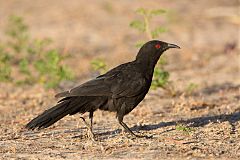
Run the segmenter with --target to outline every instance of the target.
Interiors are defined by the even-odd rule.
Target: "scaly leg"
[[[123,121],[123,117],[118,117],[118,121],[119,123],[125,130],[126,131],[132,135],[132,136],[137,137],[141,137],[141,136],[134,134],[131,130]]]
[[[132,135],[133,136],[137,138],[152,138],[152,136],[148,137],[150,136],[146,136],[138,135],[132,132],[130,128],[123,122],[123,116],[122,118],[120,117],[121,118],[118,117],[119,124],[126,130],[124,131],[126,131]]]
[[[89,116],[90,120],[90,124],[91,122],[90,126],[86,121],[85,118],[81,117],[80,117],[83,121],[88,130],[88,134],[94,142],[95,140],[95,136],[92,130],[93,116],[93,112],[90,112]]]
[[[92,133],[93,131],[93,112],[90,112],[89,115],[90,123],[90,127]]]

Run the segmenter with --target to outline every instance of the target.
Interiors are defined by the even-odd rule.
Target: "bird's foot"
[[[128,132],[126,129],[124,132],[124,133],[128,133],[128,136],[130,133],[131,137],[136,138],[143,138],[150,139],[154,137],[151,135],[150,136],[146,135],[142,135],[136,134],[131,131],[132,132]]]
[[[133,132],[123,121],[119,121],[119,123],[125,130],[127,132],[133,136],[133,137],[138,138],[152,138],[152,135],[151,137],[143,135],[138,135]]]
[[[97,139],[94,133],[90,130],[88,132],[88,136],[91,140],[95,142],[96,140],[97,142]]]
[[[97,141],[97,139],[95,135],[92,130],[92,127],[86,122],[85,118],[81,117],[80,117],[83,121],[88,130],[88,134],[87,134],[89,138],[93,141]]]

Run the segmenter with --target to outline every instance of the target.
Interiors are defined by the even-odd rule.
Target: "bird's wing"
[[[116,76],[114,78],[114,85],[111,86],[112,97],[114,98],[125,97],[132,97],[138,95],[143,92],[146,88],[146,83],[147,85],[146,79],[140,73],[136,72],[131,72],[127,71],[125,72],[121,72]],[[109,79],[104,80],[107,82],[108,80]]]
[[[57,94],[56,97],[62,97],[83,96],[109,96],[115,98],[123,97],[123,96],[127,97],[131,97],[139,94],[145,89],[146,83],[145,79],[143,78],[142,78],[141,74],[135,72],[123,71],[118,71],[120,70],[113,72],[110,74],[106,74],[98,77],[70,90],[71,91],[67,91]]]
[[[58,98],[60,97],[64,97],[81,96],[109,96],[111,95],[110,91],[110,87],[105,83],[104,82],[104,78],[98,78],[91,80],[76,87],[68,91],[62,92],[54,96]]]

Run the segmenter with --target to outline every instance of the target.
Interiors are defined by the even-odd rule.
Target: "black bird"
[[[56,95],[57,98],[62,98],[55,106],[43,112],[42,114],[35,118],[26,125],[26,128],[31,129],[39,129],[48,127],[67,115],[72,115],[78,113],[84,114],[85,112],[89,112],[90,124],[89,128],[92,135],[93,135],[92,130],[93,113],[98,109],[112,112],[116,112],[116,116],[120,125],[128,132],[134,136],[139,137],[139,136],[133,133],[130,129],[123,121],[124,116],[129,113],[143,100],[145,96],[148,92],[151,85],[154,69],[156,64],[163,52],[171,48],[180,48],[179,46],[161,41],[156,40],[152,40],[144,44],[139,51],[137,55],[135,60],[127,63],[122,64],[112,69],[106,73],[97,77],[78,86],[68,91],[62,92]],[[85,120],[81,117],[85,121]]]

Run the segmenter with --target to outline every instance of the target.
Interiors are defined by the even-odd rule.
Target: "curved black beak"
[[[168,43],[167,48],[175,48],[179,49],[181,48],[177,45]]]

